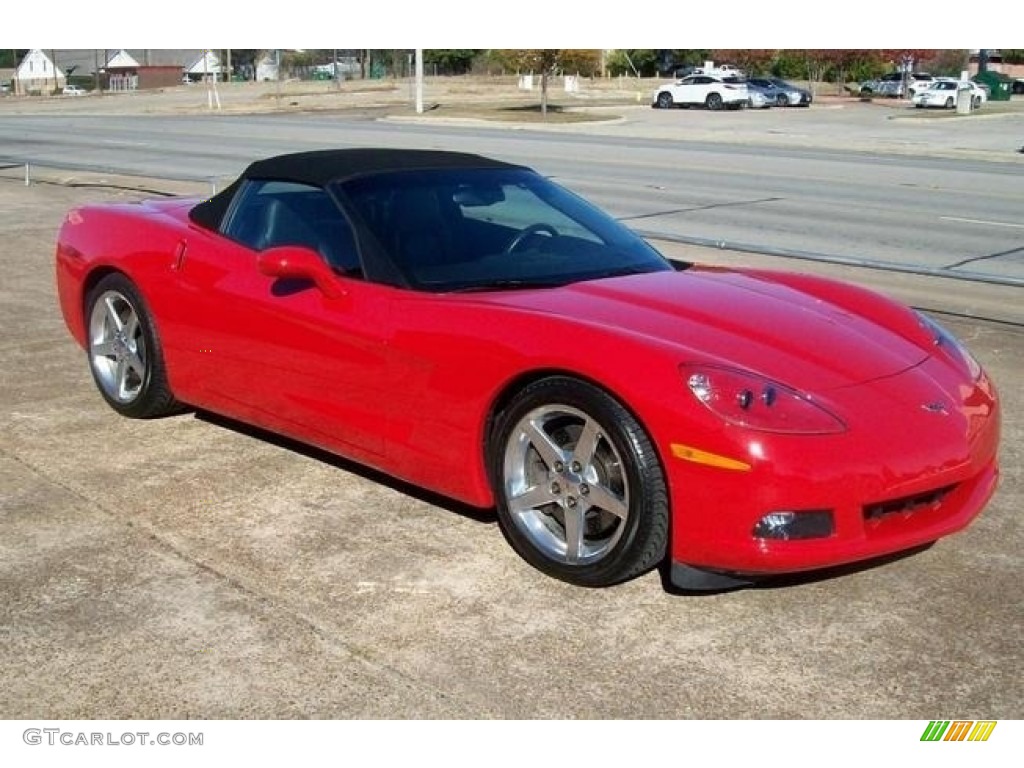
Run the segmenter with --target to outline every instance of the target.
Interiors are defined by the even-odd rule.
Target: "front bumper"
[[[821,569],[882,557],[927,544],[966,527],[992,497],[998,478],[999,408],[994,389],[986,377],[972,386],[952,377],[947,364],[931,358],[917,368],[889,378],[834,393],[832,399],[843,407],[833,407],[846,418],[849,430],[840,435],[798,436],[724,430],[721,436],[734,438],[732,452],[717,444],[708,448],[750,464],[749,471],[737,471],[672,459],[668,470],[673,512],[671,563],[727,575],[727,579],[741,583],[759,576]],[[835,526],[830,536],[790,540],[759,538],[753,532],[758,520],[772,511],[830,510]],[[923,407],[940,400],[947,405],[944,413]],[[952,401],[949,392],[962,393],[958,403]]]

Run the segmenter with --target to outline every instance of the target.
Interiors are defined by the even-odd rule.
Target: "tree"
[[[256,69],[260,56],[263,51],[256,49],[231,49],[231,62],[233,70],[239,73],[247,79],[254,80]],[[228,73],[229,79],[232,73]]]
[[[839,84],[840,94],[845,86],[851,72],[858,71],[871,62],[877,59],[877,52],[869,49],[839,49],[831,51],[831,62],[835,70],[835,82]]]
[[[559,72],[575,72],[588,75],[594,74],[600,67],[599,54],[596,50],[574,49],[508,49],[499,51],[499,57],[506,66],[517,71],[539,74],[541,78],[541,112],[546,118],[548,103],[548,77]]]
[[[424,63],[434,66],[444,74],[458,75],[467,73],[470,69],[475,58],[481,53],[481,49],[424,49]]]
[[[711,58],[711,51],[707,49],[673,49],[671,53],[677,67],[688,66],[699,66]]]
[[[610,74],[614,76],[625,75],[643,77],[656,75],[659,61],[659,51],[652,49],[616,49],[610,56],[607,63]]]
[[[905,97],[907,89],[907,80],[916,62],[929,58],[936,52],[931,50],[917,49],[886,49],[881,52],[883,57],[897,67],[899,71],[903,73],[900,96]]]
[[[921,61],[922,68],[934,75],[958,77],[961,72],[968,69],[969,53],[967,49],[949,49],[934,51],[932,56]]]
[[[823,49],[800,49],[794,52],[802,62],[806,73],[809,89],[815,95],[816,83],[824,79],[826,73],[832,65],[838,51]]]
[[[711,59],[717,64],[729,63],[737,66],[749,75],[769,70],[776,57],[777,51],[773,49],[723,49],[711,51]]]

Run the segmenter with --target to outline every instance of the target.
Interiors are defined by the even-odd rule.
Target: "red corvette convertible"
[[[520,556],[549,575],[580,585],[608,586],[665,563],[673,583],[687,589],[728,588],[765,576],[861,561],[918,547],[963,528],[980,512],[996,487],[999,408],[994,385],[964,346],[930,318],[863,289],[807,275],[671,263],[608,215],[529,169],[461,153],[355,149],[286,155],[253,163],[235,183],[209,200],[179,199],[77,208],[65,217],[56,251],[57,286],[66,324],[84,350],[100,393],[115,411],[134,418],[155,417],[185,405],[225,415],[317,445],[418,485],[480,507],[496,507],[501,530]]]

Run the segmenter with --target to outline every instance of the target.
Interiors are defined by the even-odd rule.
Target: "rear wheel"
[[[673,107],[673,98],[671,94],[667,92],[662,92],[658,94],[656,102],[658,107],[662,109],[668,109]]]
[[[102,278],[89,293],[86,300],[86,311],[88,354],[92,375],[103,397],[112,408],[123,415],[135,418],[150,418],[173,412],[177,406],[169,387],[158,337],[150,315],[140,294],[134,284],[122,274],[116,273]]]
[[[973,107],[974,109],[978,109],[982,106],[982,101],[980,96],[975,96],[973,100]]]
[[[548,575],[581,586],[606,586],[631,578],[657,565],[665,556],[668,534],[668,501],[664,474],[649,437],[632,415],[617,401],[599,388],[575,379],[559,376],[541,380],[527,386],[498,417],[489,447],[489,461],[501,529],[512,546],[526,561]]]
[[[954,107],[954,101],[952,97],[948,97],[945,103],[945,107],[946,109],[950,109]]]
[[[721,109],[723,102],[722,96],[717,93],[711,93],[706,98],[706,107],[711,110],[717,110]]]
[[[776,99],[776,104],[781,107],[788,106],[789,102],[788,96],[783,93],[778,93]]]

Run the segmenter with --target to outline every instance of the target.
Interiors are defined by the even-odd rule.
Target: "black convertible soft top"
[[[338,181],[362,175],[400,171],[466,168],[483,169],[510,169],[523,167],[468,153],[431,150],[355,148],[351,149],[323,150],[287,154],[253,162],[235,182],[208,200],[194,207],[189,214],[193,222],[210,229],[218,229],[234,195],[245,179],[252,179],[288,181],[322,187],[333,181]]]

